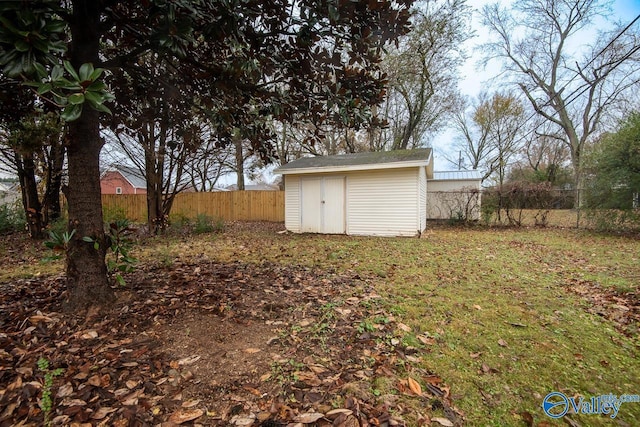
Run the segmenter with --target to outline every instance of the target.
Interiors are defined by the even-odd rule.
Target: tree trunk
[[[245,191],[244,168],[244,160],[242,143],[242,139],[240,135],[240,131],[236,129],[233,137],[233,141],[235,148],[236,171],[237,173],[237,190],[241,191]]]
[[[69,243],[67,251],[67,286],[70,310],[78,310],[95,304],[104,305],[114,300],[114,295],[109,283],[107,269],[105,264],[106,242],[103,226],[99,165],[99,156],[103,143],[99,133],[99,113],[85,104],[81,118],[69,123],[67,156],[69,185],[66,190],[70,230],[75,230],[75,234]],[[77,69],[81,64],[90,62],[98,65],[100,14],[100,3],[93,0],[74,0],[73,5],[73,16],[71,28],[73,42],[69,51],[72,65]],[[98,248],[94,248],[94,244],[81,240],[88,235],[97,242]]]
[[[84,308],[93,304],[105,304],[113,300],[114,296],[109,284],[105,258],[107,245],[104,233],[99,172],[99,154],[102,147],[102,142],[99,135],[98,113],[87,108],[78,120],[69,124],[68,170],[69,182],[66,193],[68,204],[69,230],[76,230],[69,244],[67,255],[67,281],[70,309]],[[89,236],[99,244],[97,250],[93,244],[82,240],[84,236]]]
[[[48,175],[47,186],[43,202],[44,226],[53,221],[58,220],[61,216],[60,194],[62,183],[62,173],[64,162],[64,147],[61,142],[57,141],[50,148],[49,156]]]
[[[39,239],[43,237],[42,209],[38,194],[37,184],[35,176],[35,166],[32,154],[23,154],[16,153],[15,158],[22,196],[22,200],[29,233],[32,239]]]

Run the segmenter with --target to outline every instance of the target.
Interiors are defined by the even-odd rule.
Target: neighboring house
[[[245,191],[280,191],[279,187],[276,185],[266,184],[263,183],[259,184],[249,184],[245,185]],[[226,187],[226,191],[237,191],[238,189],[237,183]]]
[[[422,149],[364,153],[302,158],[285,165],[273,172],[283,175],[285,184],[285,226],[289,231],[335,234],[393,236],[413,236],[421,233],[426,227],[428,204],[428,182],[434,179],[432,149]],[[451,187],[460,189],[466,181],[457,182]],[[448,181],[447,176],[442,176],[439,181]]]
[[[140,172],[140,171],[135,168],[119,165],[112,165],[111,167],[102,173],[100,182],[101,184],[101,194],[146,194],[146,181]]]
[[[0,205],[10,205],[15,203],[21,198],[20,192],[20,188],[18,184],[14,184],[5,182],[0,182]]]

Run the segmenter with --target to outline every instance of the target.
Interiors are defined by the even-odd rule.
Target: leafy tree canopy
[[[0,2],[0,66],[6,76],[24,81],[42,98],[62,109],[61,116],[69,122],[67,139],[68,171],[69,184],[66,190],[70,227],[76,230],[67,250],[67,279],[71,308],[113,300],[104,261],[106,244],[102,221],[99,175],[99,157],[103,144],[100,134],[100,113],[120,112],[126,109],[135,114],[136,104],[117,94],[133,90],[136,99],[146,97],[180,109],[183,105],[208,112],[221,144],[229,143],[236,129],[242,129],[244,138],[251,140],[254,150],[267,160],[273,151],[267,139],[265,121],[270,119],[308,123],[311,131],[326,121],[357,128],[371,120],[370,106],[382,102],[386,77],[378,68],[383,46],[407,31],[411,0],[381,1],[318,0],[35,0]],[[150,59],[159,73],[149,72]],[[97,244],[89,244],[83,237],[88,237]]]
[[[624,120],[616,132],[605,135],[593,153],[592,172],[594,178],[591,190],[591,205],[596,204],[600,207],[622,209],[628,209],[633,207],[633,200],[640,191],[640,113],[636,112]]]

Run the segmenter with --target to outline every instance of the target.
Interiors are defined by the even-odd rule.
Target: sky
[[[470,57],[466,62],[461,71],[461,79],[459,86],[462,93],[468,95],[477,95],[495,74],[495,70],[485,70],[478,68],[476,64],[480,58],[477,46],[489,40],[488,34],[483,28],[481,23],[480,12],[484,5],[495,3],[495,0],[470,0],[466,3],[473,9],[473,14],[472,28],[476,34],[473,38],[466,42],[466,48]],[[614,0],[612,7],[614,20],[618,19],[625,23],[627,23],[634,19],[640,12],[640,0]],[[500,1],[507,7],[513,1]]]
[[[483,69],[477,65],[480,58],[478,46],[487,41],[489,36],[481,24],[480,11],[484,5],[495,3],[496,0],[468,0],[467,4],[472,8],[472,28],[475,32],[475,36],[466,42],[465,47],[469,57],[461,69],[459,87],[461,93],[470,97],[477,96],[483,89],[487,89],[491,83],[491,79],[496,76],[497,68]],[[446,170],[455,167],[444,157],[457,158],[454,152],[453,141],[455,134],[452,130],[447,130],[436,136],[432,142],[434,150],[434,170]],[[619,20],[625,24],[631,22],[640,12],[640,0],[613,0],[612,5],[612,21]],[[505,0],[499,2],[507,6],[513,2]]]

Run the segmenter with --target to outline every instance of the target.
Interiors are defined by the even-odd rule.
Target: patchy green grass
[[[292,263],[355,271],[370,279],[371,283],[385,298],[385,305],[413,330],[402,338],[405,343],[420,347],[421,367],[441,377],[451,389],[454,403],[464,412],[469,425],[519,425],[531,413],[536,423],[545,421],[553,425],[564,425],[547,417],[541,409],[542,398],[552,391],[561,391],[567,395],[640,394],[639,340],[624,335],[616,323],[597,314],[593,308],[594,300],[604,307],[617,303],[607,300],[607,292],[637,292],[640,281],[640,241],[573,230],[547,229],[440,229],[430,230],[422,239],[303,235],[279,235],[271,231],[254,230],[194,238],[168,245],[160,244],[156,257],[152,248],[146,255],[156,258],[171,256],[208,256],[220,261],[242,259],[246,261]],[[640,403],[622,404],[618,418],[631,425],[640,425]],[[611,418],[590,415],[571,416],[583,425],[612,425]],[[376,390],[393,388],[393,384],[373,384]],[[431,337],[424,345],[416,336]],[[372,326],[381,319],[371,319]]]
[[[640,241],[636,239],[602,235],[570,229],[523,229],[439,228],[428,231],[422,239],[277,234],[274,227],[231,228],[222,234],[149,239],[132,254],[144,262],[170,266],[176,259],[195,258],[226,261],[291,263],[359,273],[383,296],[385,308],[412,329],[397,336],[404,344],[418,347],[419,367],[440,377],[450,388],[454,404],[464,412],[468,425],[523,425],[530,414],[536,424],[565,425],[546,417],[541,408],[542,398],[551,391],[560,391],[569,396],[594,396],[604,394],[640,394],[640,342],[637,337],[637,322],[615,322],[616,313],[628,314],[630,307],[624,304],[632,293],[636,306],[640,283]],[[629,425],[640,425],[640,403],[624,403],[617,417]],[[583,426],[615,425],[616,421],[597,415],[570,415]],[[397,385],[380,378],[371,385],[375,393],[392,393]],[[366,330],[386,320],[372,318],[358,326]],[[326,316],[332,316],[333,305],[326,305]]]

